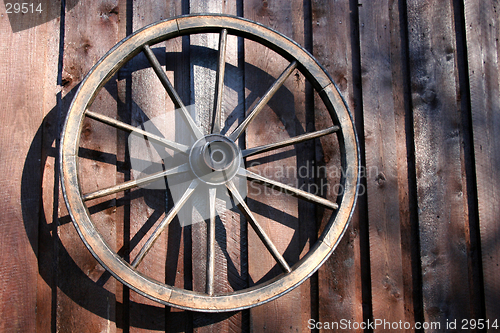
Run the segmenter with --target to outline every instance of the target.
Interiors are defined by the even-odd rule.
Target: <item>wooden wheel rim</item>
[[[335,248],[346,229],[355,205],[359,178],[359,154],[356,134],[351,117],[346,104],[332,80],[326,72],[309,53],[296,43],[279,33],[252,21],[227,15],[188,15],[161,21],[145,27],[124,39],[109,51],[93,68],[82,82],[73,100],[63,129],[61,141],[61,177],[63,193],[67,207],[77,231],[85,244],[101,265],[120,281],[140,294],[161,303],[185,309],[209,312],[232,311],[252,307],[274,299],[293,289],[315,272]],[[142,51],[145,45],[152,45],[168,39],[188,34],[218,32],[225,28],[229,34],[237,35],[257,42],[275,51],[290,61],[297,61],[298,68],[318,92],[329,111],[333,121],[340,128],[337,134],[339,139],[343,172],[341,180],[343,191],[337,202],[339,208],[332,215],[322,234],[306,255],[291,268],[291,272],[281,274],[269,281],[255,286],[228,294],[210,296],[203,293],[187,290],[160,283],[140,273],[109,247],[90,219],[90,214],[84,202],[78,175],[78,158],[79,140],[86,112],[102,87],[126,62]]]

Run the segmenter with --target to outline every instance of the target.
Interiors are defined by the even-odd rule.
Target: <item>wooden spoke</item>
[[[250,112],[248,116],[245,119],[229,136],[231,140],[236,141],[239,137],[245,130],[251,122],[259,113],[272,97],[279,89],[283,85],[285,81],[291,74],[297,66],[297,61],[293,61],[282,73],[279,77],[262,97]]]
[[[259,175],[247,170],[240,168],[238,172],[238,176],[245,177],[250,180],[253,180],[263,184],[274,189],[285,193],[305,200],[325,207],[334,210],[338,209],[338,205],[328,200],[313,194],[267,178]]]
[[[216,188],[214,187],[209,189],[209,206],[210,216],[208,228],[207,253],[206,291],[208,295],[214,295],[214,285],[215,263],[215,233],[216,211]]]
[[[143,259],[154,243],[169,224],[179,212],[182,207],[193,193],[199,183],[198,179],[194,179],[190,184],[188,188],[180,199],[175,203],[174,207],[170,210],[168,214],[160,223],[153,233],[148,239],[140,251],[131,264],[132,267],[136,268]]]
[[[222,125],[221,123],[222,105],[222,100],[224,87],[225,65],[227,38],[227,29],[223,29],[220,34],[219,45],[219,52],[217,72],[216,81],[216,89],[214,101],[214,113],[212,130],[212,134],[220,134]]]
[[[240,207],[247,218],[252,227],[264,244],[268,250],[283,270],[288,273],[292,271],[289,266],[283,257],[278,251],[274,244],[264,230],[257,221],[252,213],[250,209],[246,204],[244,200],[239,193],[236,187],[232,181],[225,184],[229,190],[238,203]]]
[[[140,179],[132,180],[104,189],[93,192],[83,195],[83,200],[86,201],[106,196],[120,192],[137,187],[148,184],[155,181],[165,177],[189,171],[190,169],[189,164],[187,163],[180,166],[175,167],[168,170],[158,172],[145,177]]]
[[[203,138],[203,133],[195,123],[182,101],[180,97],[174,88],[160,64],[154,53],[151,49],[149,45],[144,45],[143,50],[159,79],[177,108],[181,110],[181,114],[184,119],[188,125],[193,135],[198,139]]]
[[[134,135],[139,136],[145,137],[149,140],[181,153],[185,154],[189,154],[190,148],[186,145],[181,144],[161,137],[120,121],[106,116],[101,114],[86,110],[85,115],[90,118],[101,122],[116,128],[129,132]]]
[[[276,143],[260,146],[243,150],[242,153],[242,157],[246,157],[273,150],[295,144],[316,138],[326,135],[330,134],[339,130],[339,126],[332,126],[332,127],[325,129],[291,138],[287,140]]]

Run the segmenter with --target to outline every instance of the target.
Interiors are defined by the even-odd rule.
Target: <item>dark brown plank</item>
[[[37,302],[36,306],[37,324],[36,331],[53,331],[56,323],[56,300],[57,291],[56,278],[57,272],[54,268],[56,263],[57,236],[56,238],[59,197],[59,174],[56,170],[57,166],[57,140],[59,136],[60,113],[62,104],[60,90],[58,86],[59,70],[56,65],[60,51],[61,42],[60,37],[61,22],[52,22],[54,26],[54,35],[59,33],[59,38],[53,40],[49,43],[53,65],[51,77],[47,76],[45,86],[48,91],[52,91],[55,97],[52,102],[52,107],[45,116],[43,127],[40,132],[42,143],[42,202],[42,209],[39,214],[38,259],[39,274],[37,288]],[[46,7],[52,15],[61,16],[61,4],[59,0]],[[22,189],[27,186],[23,181]],[[49,89],[50,83],[53,87]]]
[[[169,227],[168,245],[167,252],[166,283],[173,284],[178,287],[192,290],[192,257],[191,226],[181,227],[178,221],[174,221]],[[189,37],[178,38],[174,41],[170,41],[166,44],[167,60],[166,68],[176,89],[185,105],[189,105],[190,95],[190,86]],[[167,307],[166,328],[166,332],[188,332],[192,331],[193,323],[192,313],[188,311]],[[188,1],[172,1],[169,5],[169,16],[173,16],[188,13],[189,6]],[[177,113],[175,116],[175,139],[179,142],[185,142],[185,135],[186,127],[185,122]],[[170,209],[175,203],[171,195],[167,201]]]
[[[134,70],[131,74],[131,124],[155,133],[167,138],[168,132],[165,121],[168,117],[166,112],[175,109],[165,90],[146,57],[144,53],[137,56],[131,63]],[[132,249],[130,259],[134,258],[165,215],[166,203],[165,184],[155,183],[153,186],[140,189],[141,195],[130,202],[130,237]],[[149,332],[166,329],[166,317],[165,306],[144,297],[131,290],[130,297],[130,332]],[[167,152],[138,137],[133,139],[129,138],[127,142],[131,161],[131,178],[141,177],[140,173],[149,174],[162,170],[162,158],[169,161],[171,152]],[[168,232],[164,231],[160,236],[137,269],[150,277],[159,281],[165,281],[167,245]],[[149,24],[168,17],[171,4],[167,2],[134,1],[132,8],[132,30],[135,31]],[[155,56],[162,65],[162,70],[165,70],[166,57],[165,50],[166,42],[151,46]],[[144,165],[137,165],[137,159],[146,161]],[[148,329],[141,324],[148,323]]]
[[[71,223],[61,224],[57,231],[60,242],[58,249],[58,286],[60,290],[57,295],[57,315],[56,330],[64,332],[71,331],[116,331],[115,317],[116,311],[115,293],[117,284],[97,262],[84,245]],[[77,85],[91,68],[120,38],[118,24],[120,17],[118,1],[103,3],[99,1],[84,2],[66,6],[64,51],[62,79],[62,94],[64,101],[63,109],[67,110]],[[82,132],[79,171],[83,192],[85,193],[116,184],[116,160],[117,134],[115,129],[93,120],[85,119]],[[92,214],[92,220],[110,245],[117,251],[115,208],[109,205]],[[111,80],[99,94],[89,110],[116,118],[117,108],[116,81]],[[109,197],[87,202],[89,206],[108,201]],[[67,219],[66,209],[60,209],[60,217]],[[60,206],[64,205],[60,198]]]
[[[403,82],[393,79],[393,60],[397,61],[400,56],[394,52],[392,33],[399,34],[399,29],[392,30],[393,24],[400,24],[391,20],[389,1],[379,1],[375,2],[365,1],[359,8],[359,16],[363,107],[365,142],[366,176],[368,203],[371,284],[372,292],[372,309],[374,318],[382,318],[390,322],[405,321],[405,311],[400,223],[402,210],[399,200],[400,195],[404,201],[405,187],[400,185],[400,173],[398,160],[406,158],[405,145],[399,149],[398,145],[405,144],[405,140],[397,140],[398,135],[404,137],[404,127],[398,129],[396,123],[396,106],[394,100],[399,97],[393,88],[401,86]]]
[[[464,195],[466,187],[462,180],[461,145],[463,138],[457,93],[456,46],[451,2],[429,1],[412,1],[408,2],[409,48],[415,142],[415,150],[420,238],[420,250],[422,270],[422,288],[424,319],[428,321],[438,321],[443,324],[446,320],[459,320],[470,317],[470,310],[467,263],[466,224],[468,226],[467,201]]]
[[[248,190],[248,203],[258,221],[290,266],[294,264],[308,249],[316,234],[314,205],[258,185],[254,184]],[[246,146],[250,148],[287,139],[313,130],[312,110],[305,106],[311,107],[312,94],[306,95],[306,81],[298,71],[294,71],[281,88],[249,126],[246,133]],[[311,317],[311,295],[316,291],[308,279],[299,288],[269,303],[250,310],[251,329],[255,331],[303,331]],[[301,45],[310,44],[310,20],[309,13],[305,14],[304,1],[244,1],[244,16],[266,25],[292,38]],[[247,160],[247,166],[254,164],[251,170],[262,175],[264,171],[274,180],[284,183],[308,187],[314,180],[310,174],[300,178],[295,172],[279,174],[279,169],[288,167],[296,171],[301,167],[309,168],[314,157],[313,141],[309,141],[294,147],[288,147],[254,156]],[[245,69],[246,111],[251,108],[286,68],[290,63],[269,50],[250,42],[245,43]],[[249,268],[250,284],[257,284],[281,271],[275,260],[267,250],[257,235],[249,227]]]
[[[215,34],[190,35],[190,51],[189,49],[191,71],[190,76],[190,105],[194,105],[195,120],[205,136],[211,132],[212,111],[214,106],[217,60],[217,55],[219,36]],[[191,202],[194,207],[190,217],[186,213],[186,219],[190,218],[195,222],[191,225],[192,241],[192,266],[193,290],[201,292],[206,292],[207,252],[207,239],[208,231],[206,221],[200,221],[201,217],[196,215],[195,209],[206,212],[202,218],[208,218],[208,192],[195,194],[200,194],[202,198],[194,197]],[[218,13],[222,12],[222,1],[205,2],[201,1],[189,1],[189,13],[193,14],[207,12]],[[193,313],[193,320],[198,323],[194,327],[199,327],[197,331],[204,331],[203,315],[195,313]],[[220,267],[224,270],[225,265]]]
[[[116,206],[116,247],[120,253],[127,259],[129,259],[126,254],[130,252],[130,200],[126,200],[128,193],[126,192],[116,194],[117,199],[122,202]],[[129,300],[130,296],[130,292],[129,288],[117,281],[115,290],[116,306],[116,333],[128,332],[130,324],[130,304]],[[131,79],[130,74],[119,74],[117,82],[117,119],[126,123],[130,123],[130,107],[128,106],[131,99],[130,91]],[[117,141],[116,156],[117,160],[116,169],[116,183],[119,184],[124,182],[130,180],[130,168],[127,162],[128,154],[128,149],[126,145],[129,133],[122,131],[117,131]],[[131,5],[125,1],[119,3],[118,11],[121,18],[118,24],[119,36],[125,36],[132,32],[131,14],[132,15]]]
[[[499,59],[500,55],[498,39],[500,35],[499,18],[499,5],[497,1],[483,1],[477,2],[465,1],[465,31],[466,35],[470,90],[470,96],[473,132],[478,205],[480,229],[485,303],[486,307],[486,318],[492,321],[499,319],[500,308],[498,301],[500,294],[500,248],[498,240],[500,236],[498,225],[500,218],[500,207],[497,199],[500,191],[495,181],[499,175],[500,164],[500,146],[497,133],[500,125],[498,110],[500,106],[499,67]]]
[[[40,187],[42,174],[42,120],[57,103],[57,64],[59,28],[58,22],[50,21],[52,15],[57,16],[61,6],[57,1],[52,4],[44,3],[44,10],[41,15],[33,14],[6,14],[4,5],[0,5],[0,42],[2,46],[0,64],[0,92],[3,104],[1,113],[2,121],[0,128],[0,149],[1,153],[0,169],[3,175],[0,188],[2,198],[0,202],[0,233],[2,240],[0,247],[1,254],[0,263],[0,309],[3,318],[0,323],[0,330],[7,332],[34,332],[38,328],[51,328],[51,281],[44,280],[38,273],[37,257],[45,248],[45,238],[39,243],[39,215],[43,210]],[[37,304],[47,317],[43,319],[37,316]],[[50,265],[51,258],[44,257],[46,263]],[[27,19],[32,19],[31,24],[27,24]],[[36,298],[38,289],[40,297]]]
[[[125,199],[128,193],[124,192],[116,195],[117,200],[121,200],[121,204],[116,207],[116,247],[125,258],[129,259],[125,254],[130,252],[130,200]],[[117,281],[115,292],[117,306],[116,311],[116,333],[128,332],[130,323],[129,316],[129,302],[130,292],[129,288]],[[117,136],[116,140],[117,144],[116,155],[117,159],[116,172],[116,183],[119,184],[130,179],[130,169],[126,161],[128,154],[126,144],[129,133],[122,131],[117,131]],[[117,83],[117,119],[126,123],[130,123],[130,109],[127,105],[127,101],[130,100],[129,88],[131,83],[130,76],[121,74]],[[129,17],[131,13],[128,13],[126,2],[120,3],[119,12],[123,14],[118,26],[120,35],[127,35],[131,29]]]
[[[247,284],[246,259],[246,245],[242,240],[246,237],[244,225],[238,209],[229,210],[221,200],[221,193],[218,192],[217,208],[218,216],[215,224],[214,279],[213,283],[214,293],[226,293],[245,288]],[[216,75],[219,44],[219,34],[191,36],[190,60],[192,68],[191,77],[191,102],[197,109],[197,121],[203,129],[204,133],[209,133],[212,127],[215,93],[216,95]],[[225,86],[222,98],[222,134],[230,133],[241,120],[244,114],[243,74],[241,64],[241,42],[234,36],[228,35],[226,45]],[[194,290],[205,292],[206,286],[208,231],[206,222],[192,224],[193,254],[192,261],[193,286]],[[247,328],[247,321],[245,312],[240,312],[225,314],[209,314],[193,313],[193,323],[196,332],[211,332],[215,331],[230,332],[245,332]],[[189,13],[221,13],[237,15],[239,10],[240,1],[205,1],[191,0]],[[204,197],[208,198],[207,192]]]
[[[357,29],[357,22],[354,17],[356,10],[351,8],[352,1],[327,2],[312,0],[313,54],[326,69],[337,84],[353,113],[359,106],[359,86],[356,82],[359,69],[359,56],[355,38]],[[360,244],[360,221],[364,218],[359,199],[358,204],[349,227],[344,236],[332,255],[319,270],[319,316],[317,320],[324,322],[339,322],[346,318],[360,323],[363,319],[361,251]],[[328,136],[317,141],[316,161],[318,166],[330,171],[339,170],[340,166],[340,156],[339,145],[336,136]],[[324,128],[331,125],[330,115],[317,95],[315,101],[315,118],[316,128]],[[339,181],[339,173],[331,172],[326,172],[318,176],[323,180],[336,185]],[[337,193],[333,189],[327,194],[327,198],[335,200]],[[323,219],[323,225],[328,221],[329,215],[317,217]]]
[[[401,239],[401,262],[403,277],[403,290],[405,320],[412,328],[416,321],[421,320],[420,279],[420,263],[418,245],[418,234],[414,230],[418,230],[416,202],[416,191],[413,156],[414,150],[410,94],[408,60],[407,53],[406,8],[402,2],[396,1],[389,1],[389,9],[391,41],[391,64],[393,87],[392,85],[396,136],[396,151],[397,155],[399,212]]]
[[[168,236],[166,252],[165,275],[165,283],[190,290],[192,289],[191,258],[192,249],[191,240],[191,229],[189,225],[183,227],[180,219],[174,219],[165,232]],[[165,68],[168,76],[184,105],[189,106],[190,88],[189,45],[189,37],[185,37],[167,41],[164,44],[166,54],[163,58],[165,62]],[[193,327],[191,312],[166,306],[165,328],[165,332],[191,332]],[[184,121],[179,114],[175,112],[171,123],[175,125],[174,137],[175,141],[186,143],[191,142],[190,136]],[[168,1],[165,7],[163,15],[167,18],[187,13],[188,5],[187,1]],[[171,113],[175,108],[171,99],[167,96],[166,109],[167,113]],[[176,202],[169,191],[167,202],[168,209],[172,208]],[[161,53],[158,49],[157,54],[161,57]]]
[[[46,115],[44,119],[43,129],[40,131],[42,143],[42,205],[42,209],[39,213],[38,260],[39,274],[37,288],[37,302],[36,306],[37,322],[37,331],[53,331],[56,323],[57,288],[56,281],[57,270],[53,269],[57,266],[57,251],[58,241],[57,237],[58,213],[60,194],[58,163],[58,141],[60,133],[61,111],[62,103],[59,82],[60,69],[55,64],[61,57],[60,46],[64,43],[61,39],[61,22],[52,22],[59,27],[54,26],[54,34],[59,34],[58,39],[50,42],[52,57],[54,63],[52,71],[52,77],[47,77],[45,90],[52,91],[55,97],[51,109]],[[57,1],[52,3],[47,9],[51,11],[53,15],[60,16],[62,11],[61,2]],[[49,83],[53,85],[52,89],[48,88]],[[24,189],[26,185],[22,185]]]

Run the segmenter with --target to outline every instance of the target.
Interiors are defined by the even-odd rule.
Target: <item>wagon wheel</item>
[[[212,312],[228,311],[249,308],[276,298],[297,286],[315,272],[336,246],[347,227],[355,204],[359,177],[358,150],[357,140],[352,121],[344,100],[328,75],[311,55],[296,43],[281,34],[254,22],[240,18],[223,15],[198,15],[177,17],[147,26],[120,42],[98,62],[83,81],[71,105],[63,131],[61,145],[61,163],[62,185],[65,201],[75,226],[85,244],[101,265],[120,281],[137,292],[161,303],[185,309]],[[137,131],[151,141],[177,152],[189,156],[189,162],[165,171],[90,193],[82,194],[78,172],[78,150],[83,121],[86,116],[124,131]],[[168,94],[180,112],[192,134],[198,141],[192,147],[174,142],[95,112],[88,111],[90,106],[104,84],[129,60],[141,52],[145,54]],[[135,258],[129,263],[109,247],[91,220],[86,201],[127,190],[170,175],[183,172],[191,173],[194,177],[188,188],[147,240]],[[182,289],[155,281],[136,270],[138,266],[161,233],[172,220],[189,197],[201,183],[214,186],[209,190],[210,213],[208,233],[207,274],[206,293]],[[226,294],[213,294],[215,201],[216,187],[225,186],[246,217],[248,222],[282,269],[283,273],[268,281],[249,288]],[[291,267],[278,251],[245,202],[244,197],[235,185],[234,180],[245,177],[333,211],[327,225],[315,244],[311,246],[309,252]],[[214,114],[210,134],[204,135],[190,115],[152,51],[151,46],[165,40],[180,36],[200,33],[220,33]],[[269,179],[246,170],[241,158],[280,148],[333,133],[337,135],[340,144],[342,171],[341,183],[343,190],[335,202]],[[285,141],[242,150],[234,143],[252,121],[295,69],[299,70],[309,81],[320,96],[331,116],[334,127],[294,137]],[[224,83],[225,47],[228,34],[244,37],[272,49],[290,62],[288,66],[233,132],[221,136],[221,103]]]

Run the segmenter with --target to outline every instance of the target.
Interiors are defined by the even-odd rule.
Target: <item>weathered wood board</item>
[[[0,209],[0,283],[1,331],[10,332],[200,332],[325,331],[343,323],[352,323],[344,331],[363,332],[362,323],[379,320],[402,324],[401,331],[419,331],[417,325],[426,322],[421,332],[451,331],[450,321],[474,331],[485,331],[470,319],[488,319],[490,331],[498,331],[499,320],[499,190],[495,182],[499,168],[499,5],[497,1],[345,0],[332,1],[234,0],[224,1],[40,0],[42,13],[15,13],[14,1],[0,3],[0,167],[2,171]],[[180,15],[206,12],[231,14],[259,22],[289,37],[313,54],[331,75],[349,106],[358,132],[362,169],[360,192],[351,224],[335,251],[314,276],[286,295],[253,309],[223,314],[205,314],[168,307],[150,300],[123,286],[99,265],[79,238],[65,207],[59,179],[59,138],[70,103],[87,71],[118,41],[152,22]],[[90,109],[139,127],[166,114],[168,119],[152,121],[163,136],[183,140],[183,122],[143,53],[137,56],[107,83]],[[214,293],[229,292],[253,285],[281,273],[279,266],[237,208],[226,210],[219,201],[220,215],[216,220]],[[196,106],[195,120],[208,132],[213,114],[219,34],[184,36],[151,47],[185,104]],[[93,218],[110,246],[130,261],[174,203],[173,193],[162,189],[142,188],[87,202]],[[130,145],[127,133],[86,118],[80,143],[79,164],[84,193],[139,177],[133,165],[141,158],[162,168],[162,156],[176,157],[150,146]],[[231,133],[290,62],[251,41],[229,36],[227,40],[226,73],[222,106],[223,133]],[[333,125],[316,91],[296,69],[237,143],[242,148],[275,142]],[[306,253],[324,227],[330,212],[282,193],[266,191],[253,183],[246,201],[281,254],[292,265]],[[207,277],[207,221],[184,226],[174,219],[139,266],[140,271],[175,286],[205,292]],[[339,180],[340,161],[338,136],[331,135],[248,158],[247,164],[281,182],[318,190]],[[283,168],[312,170],[323,166],[324,174],[288,175],[275,172]],[[319,194],[335,201],[334,189]],[[386,326],[368,327],[367,331],[386,331]],[[174,123],[173,133],[161,126]]]

